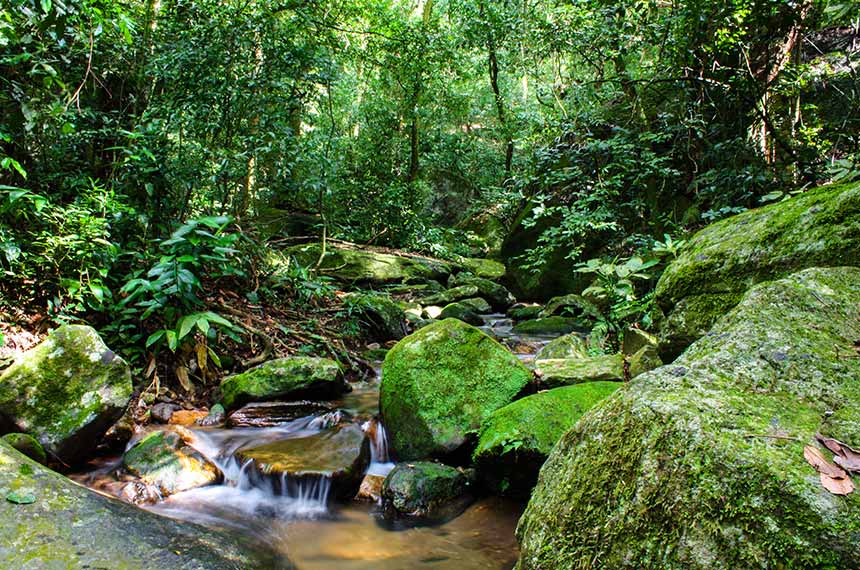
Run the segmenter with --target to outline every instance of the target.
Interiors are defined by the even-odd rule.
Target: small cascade
[[[369,475],[385,476],[393,469],[394,464],[390,459],[387,433],[383,424],[377,417],[366,422],[362,427],[367,434],[370,440],[371,452],[371,464],[368,470]]]

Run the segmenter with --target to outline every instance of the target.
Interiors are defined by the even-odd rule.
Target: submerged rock
[[[394,453],[401,460],[421,459],[432,456],[440,457],[459,452],[476,433],[481,423],[490,413],[512,401],[533,376],[513,354],[481,331],[456,319],[447,319],[428,326],[403,340],[388,353],[384,362],[380,395],[380,407]]]
[[[296,356],[284,358],[272,360],[243,373],[225,378],[221,383],[222,405],[229,410],[249,402],[307,398],[333,399],[351,389],[345,381],[339,364],[332,359]]]
[[[605,568],[729,569],[740,568],[850,568],[860,559],[860,492],[834,496],[823,487],[820,476],[804,458],[804,446],[818,447],[814,436],[819,433],[860,448],[859,363],[854,346],[860,335],[860,268],[808,269],[781,280],[757,286],[704,337],[691,346],[676,362],[643,375],[584,417],[557,444],[540,473],[539,482],[516,531],[522,547],[518,570],[553,568],[563,570],[592,566],[596,559]]]
[[[445,465],[428,462],[417,462],[408,464],[398,464],[384,480],[382,491],[382,506],[383,516],[388,520],[405,519],[415,522],[439,523],[459,515],[471,501],[470,491],[473,484],[473,473]]]
[[[625,364],[623,354],[612,354],[591,357],[562,359],[551,359],[535,360],[536,374],[540,379],[542,384],[550,388],[587,382],[600,381],[622,381],[625,377]]]
[[[541,318],[519,322],[513,327],[512,332],[515,334],[527,336],[556,336],[568,334],[578,330],[588,329],[586,323],[579,319],[570,318],[558,316],[550,316],[552,317]]]
[[[30,504],[16,504],[0,499],[0,516],[6,522],[0,526],[0,567],[11,569],[61,568],[66,569],[103,568],[130,570],[235,570],[239,568],[290,569],[290,562],[269,552],[265,546],[238,540],[230,535],[205,529],[193,523],[174,521],[91,491],[36,463],[0,441],[0,493],[4,497],[13,492],[30,495],[35,500]]]
[[[536,359],[541,359],[545,360],[552,359],[580,359],[588,357],[588,351],[586,343],[582,337],[575,333],[571,333],[557,338],[551,341],[536,354]]]
[[[326,274],[340,281],[350,283],[354,282],[379,284],[404,282],[408,280],[445,280],[451,272],[451,266],[445,262],[424,257],[401,254],[385,253],[355,245],[350,246],[328,242],[327,251],[320,268]],[[300,245],[290,248],[286,251],[306,266],[316,264],[321,252],[320,243]]]
[[[500,493],[527,496],[537,480],[539,470],[555,444],[562,435],[571,428],[582,415],[621,386],[618,382],[590,382],[583,384],[563,387],[537,393],[512,403],[491,414],[482,424],[478,444],[473,456],[482,478],[492,490]]]
[[[134,444],[123,456],[123,467],[146,484],[156,487],[163,497],[217,482],[222,477],[218,468],[190,445],[191,433],[179,427],[168,430],[160,430],[149,433]]]
[[[827,186],[809,191],[794,198],[737,215],[710,225],[692,237],[677,259],[668,266],[657,285],[655,300],[668,316],[661,330],[661,354],[670,360],[682,352],[685,347],[708,332],[712,325],[740,301],[745,291],[754,284],[780,277],[803,268],[860,264],[860,183],[839,186]]]
[[[129,403],[132,393],[131,371],[127,363],[108,349],[93,328],[79,325],[65,325],[53,331],[42,343],[21,355],[0,376],[0,428],[6,423],[6,430],[28,433],[38,439],[48,453],[67,463],[74,463],[80,460],[121,416]]]
[[[240,450],[237,455],[243,461],[252,460],[257,470],[266,475],[286,476],[289,482],[295,483],[305,481],[312,483],[326,480],[330,480],[332,495],[341,500],[350,500],[356,496],[365,473],[370,463],[370,443],[361,427],[351,424],[305,437],[295,437],[274,442],[260,446]]]

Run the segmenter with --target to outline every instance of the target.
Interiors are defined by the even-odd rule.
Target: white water
[[[381,421],[376,418],[365,423],[362,427],[364,431],[370,434],[371,463],[367,475],[385,476],[394,468],[395,464],[390,459],[387,435],[385,428]]]

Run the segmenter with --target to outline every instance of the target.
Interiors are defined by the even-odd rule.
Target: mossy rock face
[[[32,504],[16,504],[0,499],[0,517],[6,522],[0,526],[0,567],[9,569],[38,568],[82,569],[87,568],[109,568],[113,570],[235,570],[239,568],[261,568],[288,569],[292,567],[289,561],[268,553],[265,546],[251,544],[247,539],[239,540],[228,534],[208,530],[192,523],[175,521],[93,492],[42,466],[14,450],[4,441],[0,441],[0,498],[14,492],[36,498]]]
[[[583,330],[587,328],[585,323],[579,319],[570,318],[558,316],[542,318],[519,322],[513,327],[512,333],[525,336],[554,337],[571,333],[577,330]]]
[[[539,377],[542,385],[551,388],[587,382],[600,381],[621,381],[625,378],[624,367],[624,357],[620,354],[612,354],[582,358],[552,359],[541,359],[535,361],[536,373]]]
[[[420,301],[422,305],[445,305],[476,296],[479,291],[477,287],[472,285],[464,285],[462,286],[456,286],[446,290],[424,298]]]
[[[598,317],[601,313],[594,304],[581,296],[576,294],[570,294],[556,297],[549,300],[540,315],[542,317],[549,317],[558,314],[562,314],[566,316],[580,317],[590,319]]]
[[[518,321],[535,319],[539,317],[543,309],[543,307],[539,305],[534,305],[532,306],[515,306],[510,308],[507,312],[507,316]]]
[[[624,355],[632,355],[637,353],[643,348],[647,346],[658,347],[659,342],[656,336],[643,330],[631,327],[624,332],[621,350]]]
[[[325,256],[320,268],[325,274],[339,281],[350,283],[394,284],[413,279],[445,280],[451,272],[451,267],[448,263],[419,256],[398,255],[380,252],[358,246],[345,246],[341,244],[328,243]],[[316,243],[292,247],[286,250],[304,266],[316,264],[321,252],[320,244]]]
[[[222,405],[229,410],[251,402],[284,399],[333,399],[350,390],[350,386],[345,381],[340,366],[332,359],[294,356],[270,361],[240,374],[225,378],[221,383]]]
[[[479,326],[483,324],[483,320],[474,307],[463,302],[459,302],[450,304],[444,307],[440,315],[440,319],[454,318],[475,326]]]
[[[455,319],[447,319],[427,326],[406,338],[389,351],[383,365],[380,399],[380,407],[393,451],[400,460],[411,460],[432,457],[444,457],[462,451],[474,437],[483,421],[489,414],[511,402],[532,377],[532,373],[512,354],[499,343],[476,328]]]
[[[371,337],[381,341],[394,340],[400,340],[407,334],[406,323],[406,315],[403,309],[396,303],[386,296],[365,294],[357,294],[347,297],[348,303],[358,311],[362,325],[370,333]]]
[[[399,464],[386,476],[382,489],[382,508],[384,517],[389,520],[406,519],[418,522],[440,522],[453,517],[461,512],[470,500],[469,493],[473,483],[471,474],[459,469],[442,464],[427,462],[417,462],[408,464]]]
[[[541,392],[516,401],[494,412],[482,423],[477,447],[473,455],[482,478],[494,492],[521,496],[527,495],[536,482],[540,468],[556,443],[575,423],[587,411],[622,385],[616,382],[590,382],[583,384],[563,387]]]
[[[80,460],[122,415],[132,395],[131,371],[127,363],[108,349],[96,331],[89,326],[65,325],[53,331],[42,343],[21,355],[0,376],[0,423],[12,424],[13,430],[31,434],[42,444],[47,452],[66,463],[74,463]]]
[[[468,258],[462,257],[457,259],[457,263],[476,277],[494,280],[499,280],[505,276],[506,270],[504,264],[494,260],[478,258]]]
[[[855,568],[860,555],[860,492],[838,497],[823,489],[817,472],[804,460],[804,445],[816,446],[817,432],[856,447],[860,442],[860,359],[840,357],[851,353],[860,333],[860,268],[809,269],[751,289],[742,302],[672,364],[642,375],[585,416],[559,441],[542,469],[537,487],[516,531],[522,548],[518,570],[551,568],[561,570],[590,567],[596,559],[605,568],[729,569],[742,568]]]
[[[644,373],[663,366],[663,363],[660,357],[656,346],[652,345],[644,345],[637,352],[629,357],[627,362],[628,366],[628,376],[632,379]]]
[[[492,312],[492,308],[488,302],[482,298],[476,296],[476,298],[463,299],[460,303],[469,307],[473,309],[476,313],[481,314],[488,314]]]
[[[556,338],[551,341],[545,346],[539,350],[535,356],[535,360],[564,359],[581,359],[588,358],[588,349],[585,341],[582,337],[575,333],[571,333]]]
[[[514,304],[516,300],[507,288],[500,284],[490,280],[474,276],[467,273],[460,273],[452,276],[449,280],[449,286],[454,287],[474,287],[477,291],[469,297],[479,296],[489,302],[493,309],[501,311],[506,311],[508,307]]]
[[[167,430],[160,430],[149,433],[132,446],[123,456],[123,466],[127,471],[141,479],[144,483],[157,487],[163,496],[167,496],[220,481],[221,474],[217,467],[187,443],[191,433],[181,428]]]
[[[20,433],[10,433],[2,436],[2,440],[31,459],[42,464],[47,464],[47,455],[42,445],[34,438],[28,434]]]
[[[351,424],[322,432],[311,436],[290,438],[239,451],[237,455],[242,462],[251,460],[258,471],[266,475],[275,475],[279,481],[284,474],[291,482],[306,480],[313,482],[323,479],[331,480],[332,495],[342,500],[351,500],[357,494],[371,459],[369,439],[361,428]]]
[[[694,236],[676,260],[672,262],[663,274],[657,286],[655,299],[668,317],[661,338],[661,354],[673,358],[693,341],[708,331],[713,323],[739,302],[744,292],[755,284],[784,276],[802,268],[853,265],[860,265],[860,184],[820,187],[786,201],[743,213],[708,226]]]

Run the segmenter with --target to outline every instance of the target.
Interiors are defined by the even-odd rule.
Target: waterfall
[[[394,463],[390,459],[387,435],[384,425],[377,417],[366,422],[362,427],[367,434],[370,440],[371,454],[371,464],[368,470],[369,475],[385,476],[393,469]]]

